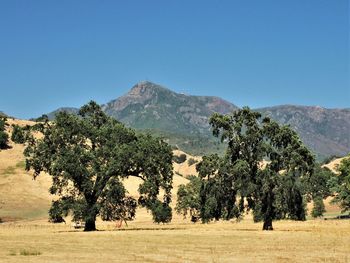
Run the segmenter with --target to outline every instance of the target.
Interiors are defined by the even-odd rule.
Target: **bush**
[[[198,161],[192,158],[189,158],[187,162],[189,166],[190,166],[198,162]]]
[[[49,117],[45,114],[43,114],[43,115],[37,118],[31,119],[30,120],[37,122],[45,122],[49,120]]]
[[[322,197],[316,197],[314,200],[313,208],[311,214],[313,218],[315,218],[323,216],[323,213],[326,212],[324,203]]]
[[[11,139],[12,141],[18,144],[23,144],[25,141],[25,134],[23,128],[22,128],[18,125],[13,125],[13,129]]]
[[[62,216],[63,212],[62,211],[62,207],[61,207],[59,202],[57,201],[52,201],[52,205],[49,211],[49,222],[54,223],[60,223],[65,222],[64,218]]]
[[[5,129],[7,125],[6,120],[8,119],[5,117],[1,117],[0,120],[0,149],[4,149],[8,148],[8,134],[7,134]]]
[[[6,149],[8,146],[8,134],[4,131],[0,131],[0,149]]]
[[[153,206],[151,210],[152,210],[153,220],[156,223],[168,223],[171,221],[172,217],[172,208],[167,205],[166,205],[159,201],[157,201]]]
[[[180,154],[179,156],[175,155],[173,157],[173,161],[179,164],[185,162],[187,158],[186,154]]]

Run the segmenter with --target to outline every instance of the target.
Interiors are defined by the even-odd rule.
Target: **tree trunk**
[[[264,220],[263,229],[264,230],[273,230],[272,222],[272,218],[268,218]]]
[[[85,224],[84,231],[96,231],[96,226],[95,224],[97,212],[95,208],[95,205],[90,205],[88,210],[86,214],[87,214],[85,218]]]
[[[85,224],[84,231],[96,231],[95,219],[92,220],[92,218],[88,218],[87,220],[86,218]]]
[[[273,183],[271,180],[271,178],[269,178],[269,186],[268,190],[265,195],[262,201],[262,210],[264,217],[263,231],[264,230],[273,230],[272,223],[272,221],[275,216],[275,210],[273,204],[275,196],[274,197],[273,188]]]

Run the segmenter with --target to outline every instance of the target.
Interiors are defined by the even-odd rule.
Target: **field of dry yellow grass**
[[[11,149],[0,151],[0,216],[5,222],[0,225],[0,262],[350,262],[350,220],[309,220],[304,222],[284,221],[274,222],[274,231],[261,231],[262,223],[253,223],[249,215],[240,222],[214,222],[209,224],[193,223],[175,214],[171,224],[161,225],[153,224],[151,215],[144,209],[139,209],[135,220],[119,228],[112,222],[97,221],[97,227],[100,231],[88,233],[73,229],[69,220],[64,224],[51,224],[47,222],[47,212],[52,198],[47,191],[52,181],[48,175],[42,174],[34,181],[31,174],[24,170],[23,146],[11,144]],[[182,164],[174,164],[174,178],[173,203],[176,203],[176,192],[179,185],[187,182],[186,175],[195,174],[195,165],[190,166],[186,162]],[[130,195],[137,195],[138,179],[129,179],[125,183]],[[327,215],[339,214],[339,208],[326,201]],[[31,124],[27,121],[9,120],[10,124],[14,123],[22,125]],[[176,150],[175,155],[183,153]],[[201,158],[188,156],[197,160]]]
[[[101,231],[90,233],[77,231],[68,225],[55,225],[49,224],[44,221],[35,221],[12,223],[7,223],[0,225],[0,262],[350,262],[350,225],[348,221],[325,220],[312,220],[304,222],[280,221],[274,223],[275,231],[261,231],[261,224],[254,224],[249,218],[238,223],[232,222],[220,222],[208,224],[194,224],[178,220],[167,225],[153,225],[145,217],[130,223],[128,227],[115,228],[113,224],[97,223],[98,227]]]

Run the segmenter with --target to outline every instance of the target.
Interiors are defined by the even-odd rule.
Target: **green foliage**
[[[307,196],[307,200],[310,201],[315,198],[320,197],[323,199],[331,195],[331,190],[329,184],[329,182],[335,175],[331,170],[326,167],[321,167],[320,164],[315,164],[313,172],[307,176],[306,176],[302,179],[304,190],[304,191],[309,194]]]
[[[177,192],[177,203],[175,209],[177,213],[183,215],[185,219],[188,214],[190,215],[192,221],[195,222],[198,220],[200,212],[200,194],[199,196],[201,185],[201,181],[199,177],[192,175],[188,177],[188,178],[190,182],[186,185],[180,185]]]
[[[26,162],[26,170],[34,169],[34,178],[42,172],[46,172],[52,176],[53,183],[50,189],[50,193],[59,196],[58,205],[52,213],[57,215],[56,211],[61,211],[62,218],[71,211],[74,221],[81,220],[85,221],[85,231],[95,230],[95,219],[100,214],[104,220],[111,220],[122,218],[128,220],[134,218],[135,206],[136,201],[127,196],[125,188],[120,182],[124,179],[133,176],[142,179],[139,189],[140,197],[138,203],[150,210],[159,210],[159,201],[166,211],[171,201],[172,177],[172,154],[171,147],[163,141],[148,135],[138,135],[133,131],[114,119],[107,116],[95,102],[91,102],[81,108],[78,116],[64,111],[57,113],[55,121],[36,124],[33,129],[43,133],[43,138],[37,139],[33,137],[28,138],[28,145],[25,150]],[[161,189],[164,193],[162,202],[157,199]],[[157,221],[164,219],[167,223],[171,218],[168,213],[167,217],[160,217]]]
[[[316,218],[319,217],[323,216],[324,212],[326,212],[324,203],[322,197],[319,196],[314,199],[313,208],[311,212],[312,217]]]
[[[124,222],[129,221],[134,219],[136,214],[137,202],[134,198],[126,195],[126,191],[122,183],[114,179],[110,181],[106,187],[106,190],[101,197],[102,198],[101,205],[100,213],[103,220],[108,221],[119,220],[123,220]]]
[[[192,158],[189,158],[187,162],[189,166],[193,166],[192,165],[197,163],[198,161]]]
[[[65,222],[65,221],[62,215],[63,213],[61,205],[59,201],[52,201],[52,204],[50,209],[49,210],[49,222],[56,223],[60,223]]]
[[[13,128],[11,138],[12,141],[18,144],[23,144],[25,141],[26,140],[25,133],[24,129],[22,128],[18,125],[12,125]]]
[[[34,119],[30,119],[33,121],[38,122],[47,122],[49,119],[48,115],[44,114],[39,117]]]
[[[185,162],[187,158],[186,154],[182,154],[178,155],[179,156],[175,155],[173,157],[173,161],[179,164],[183,163]]]
[[[342,160],[337,170],[338,170],[339,174],[338,176],[334,176],[329,182],[331,186],[331,190],[337,194],[333,200],[333,202],[338,203],[342,208],[343,212],[348,211],[350,211],[350,155],[347,156],[347,157]]]
[[[276,219],[288,218],[296,220],[305,220],[305,202],[304,197],[306,193],[302,183],[302,178],[311,176],[313,172],[314,158],[307,148],[302,144],[297,134],[287,126],[281,126],[267,118],[261,120],[261,115],[246,107],[229,115],[214,114],[210,119],[210,123],[213,128],[213,134],[221,139],[221,141],[227,143],[227,148],[225,156],[221,157],[217,155],[204,156],[202,162],[196,165],[201,179],[200,198],[200,216],[203,223],[212,220],[239,218],[247,211],[252,210],[255,221],[264,221],[263,230],[272,230],[272,221]],[[263,168],[260,164],[265,160],[269,160]]]
[[[8,126],[7,122],[7,118],[5,117],[0,117],[0,149],[5,149],[9,147],[8,144],[8,139],[9,137],[6,131],[6,126]]]
[[[156,223],[168,223],[171,221],[172,217],[172,211],[171,207],[157,200],[157,201],[152,204],[152,209],[151,209],[153,217],[153,221]]]

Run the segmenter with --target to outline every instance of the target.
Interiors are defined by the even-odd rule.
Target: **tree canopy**
[[[172,177],[172,154],[171,147],[163,141],[148,135],[139,135],[116,120],[105,115],[98,104],[92,101],[80,109],[78,116],[64,112],[57,113],[55,121],[49,122],[46,118],[43,123],[38,123],[32,128],[43,134],[42,138],[36,139],[32,136],[29,140],[25,152],[27,170],[34,169],[34,177],[38,176],[41,172],[45,172],[52,176],[53,183],[50,189],[50,193],[59,196],[58,200],[54,201],[50,213],[52,221],[66,215],[71,212],[75,220],[85,220],[85,231],[96,230],[95,221],[98,214],[105,220],[112,220],[116,219],[129,220],[134,219],[136,205],[141,205],[152,211],[153,217],[156,222],[167,222],[171,220],[171,209],[168,205],[171,201]],[[130,176],[140,178],[142,182],[139,186],[139,201],[130,196],[129,197],[122,181]]]
[[[350,211],[350,155],[349,155],[343,159],[337,169],[339,173],[339,175],[332,178],[331,185],[332,185],[332,189],[336,194],[334,199],[333,202],[340,204],[341,208],[342,208],[343,212]]]
[[[227,143],[227,150],[223,157],[216,155],[204,156],[202,161],[196,166],[201,180],[201,185],[199,194],[200,202],[199,214],[203,223],[212,220],[241,218],[245,212],[253,211],[254,221],[264,221],[263,230],[272,230],[272,220],[286,218],[297,220],[305,220],[306,214],[304,200],[305,189],[302,183],[303,179],[307,181],[313,176],[314,162],[314,157],[302,143],[297,134],[287,126],[281,126],[268,118],[262,118],[260,113],[252,111],[247,106],[229,115],[214,114],[210,119],[210,123],[213,129],[213,134],[221,139],[221,141]],[[179,203],[184,202],[180,197]]]
[[[23,128],[18,125],[12,125],[12,132],[11,139],[14,143],[21,144],[25,143],[26,139],[26,133],[28,129],[29,128]]]
[[[4,116],[0,116],[0,149],[4,149],[8,148],[8,137],[9,137],[6,131],[7,122],[7,118]]]

